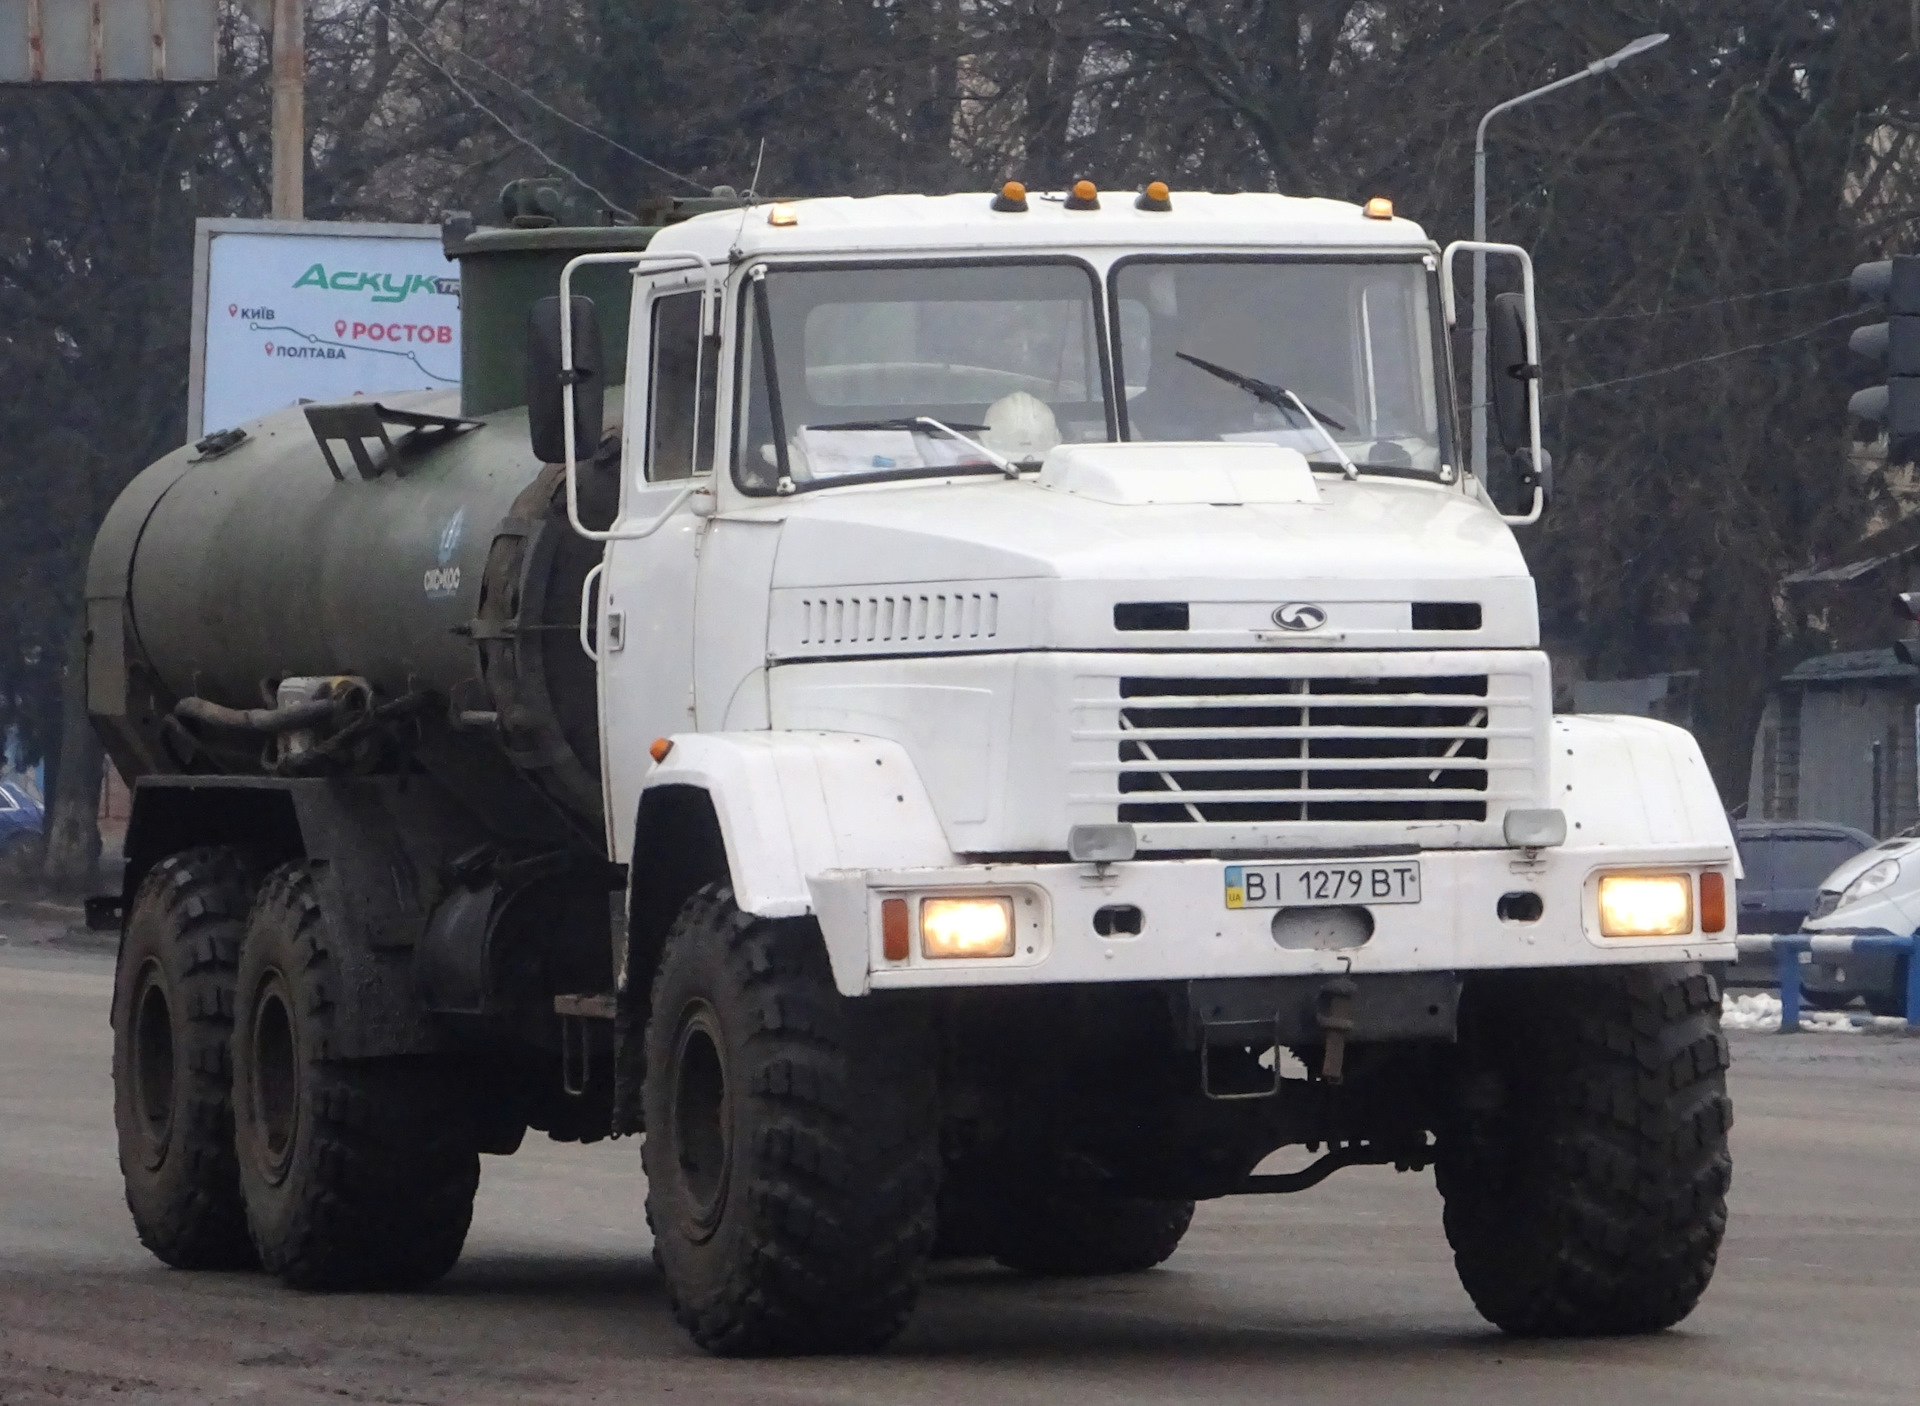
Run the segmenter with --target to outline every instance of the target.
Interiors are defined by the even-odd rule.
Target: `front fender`
[[[643,780],[642,793],[665,786],[694,787],[708,794],[718,823],[736,903],[743,911],[765,917],[798,917],[817,911],[810,880],[837,870],[937,867],[955,863],[925,787],[904,747],[892,741],[852,733],[757,732],[682,734]],[[844,944],[828,943],[838,978],[843,960],[859,965],[854,990],[865,980],[865,946],[842,952]]]
[[[1715,785],[1694,737],[1682,728],[1650,719],[1625,716],[1556,716],[1551,734],[1550,783],[1552,804],[1566,813],[1568,850],[1663,851],[1708,862],[1731,862],[1741,878],[1732,832]]]
[[[642,794],[662,786],[688,786],[704,791],[712,801],[725,847],[736,902],[743,911],[766,917],[797,916],[812,912],[808,878],[831,870],[904,867],[954,862],[927,792],[903,746],[890,740],[851,734],[756,731],[681,735],[643,780]]]

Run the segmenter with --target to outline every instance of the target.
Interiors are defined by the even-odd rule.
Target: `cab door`
[[[641,782],[652,763],[649,748],[655,739],[692,729],[696,565],[710,510],[717,347],[702,331],[703,284],[676,275],[637,283],[625,402],[622,505],[616,532],[641,532],[660,522],[647,536],[607,542],[595,618],[599,673],[603,789],[611,852],[618,863],[629,860]],[[708,489],[686,497],[689,487]]]

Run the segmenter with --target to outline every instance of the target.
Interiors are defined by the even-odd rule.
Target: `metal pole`
[[[1665,33],[1639,37],[1613,54],[1590,64],[1584,69],[1496,105],[1485,113],[1477,126],[1474,151],[1474,241],[1486,241],[1486,164],[1485,141],[1488,124],[1496,115],[1593,76],[1609,72],[1625,60],[1665,42]],[[1481,252],[1474,253],[1474,289],[1471,346],[1471,471],[1485,484],[1488,446],[1487,408],[1489,392],[1487,377],[1486,256]]]
[[[272,168],[271,217],[278,220],[300,220],[304,218],[304,173],[306,149],[304,110],[305,52],[304,39],[304,0],[272,0],[271,69],[272,99]]]

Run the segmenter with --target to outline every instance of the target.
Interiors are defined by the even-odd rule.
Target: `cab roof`
[[[1361,206],[1341,201],[1260,193],[1171,192],[1168,212],[1138,209],[1133,191],[1103,191],[1099,210],[1068,210],[1063,192],[1028,192],[1026,211],[995,211],[992,192],[823,198],[764,204],[700,215],[662,230],[649,245],[652,251],[688,250],[718,261],[736,251],[747,258],[802,253],[1009,251],[1096,246],[1415,251],[1433,248],[1421,226],[1401,218],[1368,218]],[[791,224],[773,225],[768,216],[776,209],[793,213]]]

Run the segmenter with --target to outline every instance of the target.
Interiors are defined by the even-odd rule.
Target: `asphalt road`
[[[1170,1264],[1145,1276],[1035,1283],[980,1265],[937,1269],[914,1325],[890,1351],[869,1358],[727,1363],[699,1355],[672,1326],[647,1251],[636,1144],[629,1140],[581,1150],[533,1140],[513,1159],[488,1159],[465,1258],[443,1286],[417,1295],[301,1296],[256,1275],[189,1275],[163,1269],[137,1246],[121,1199],[109,1108],[107,960],[0,910],[0,1162],[0,1402],[522,1403],[607,1401],[908,1403],[1419,1402],[1911,1402],[1920,1367],[1920,1040],[1862,1036],[1743,1037],[1736,1042],[1734,1217],[1716,1281],[1699,1311],[1677,1331],[1640,1340],[1515,1343],[1478,1320],[1453,1275],[1431,1177],[1357,1168],[1304,1195],[1212,1202]]]

